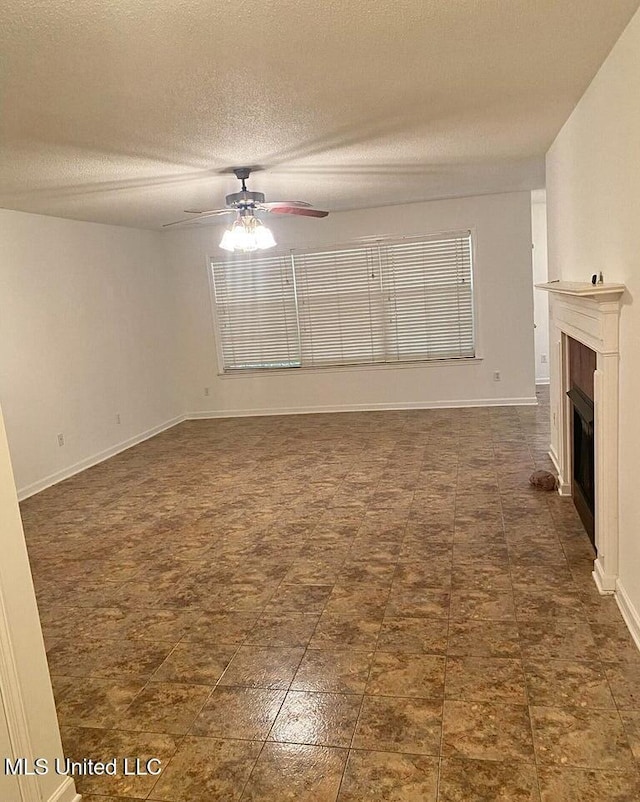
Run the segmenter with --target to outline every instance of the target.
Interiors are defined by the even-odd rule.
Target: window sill
[[[399,370],[467,366],[482,362],[484,358],[477,356],[472,358],[433,360],[424,361],[389,363],[359,364],[344,366],[310,367],[290,368],[256,369],[239,370],[225,373],[218,372],[218,377],[222,379],[236,379],[262,377],[268,376],[299,375],[388,370]]]

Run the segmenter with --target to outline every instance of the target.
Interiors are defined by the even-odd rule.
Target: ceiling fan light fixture
[[[231,252],[251,252],[266,249],[275,246],[276,242],[270,229],[266,226],[252,214],[243,214],[237,218],[229,229],[225,230],[220,244],[221,248]]]

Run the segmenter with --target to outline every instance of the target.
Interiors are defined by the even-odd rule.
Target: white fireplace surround
[[[595,488],[595,535],[596,553],[593,576],[600,594],[612,594],[616,589],[619,553],[618,532],[618,445],[619,331],[620,297],[625,290],[625,285],[559,282],[535,285],[551,294],[550,312],[552,340],[555,344],[555,377],[551,383],[551,407],[554,415],[558,415],[556,448],[551,447],[550,455],[558,471],[559,494],[570,497],[572,490],[572,405],[566,394],[569,389],[568,337],[574,338],[596,352],[596,370],[594,374]]]

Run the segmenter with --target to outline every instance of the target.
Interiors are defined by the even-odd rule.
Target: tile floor
[[[389,412],[187,422],[24,502],[22,508],[66,753],[72,758],[159,757],[164,769],[159,777],[92,777],[77,781],[86,802],[147,799],[163,802],[281,802],[361,802],[378,799],[399,802],[629,802],[640,799],[640,659],[612,599],[598,597],[590,577],[592,552],[570,501],[527,486],[533,466],[547,467],[548,407],[542,390],[540,407]]]

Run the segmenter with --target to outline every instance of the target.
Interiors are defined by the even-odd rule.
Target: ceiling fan
[[[276,243],[271,232],[255,215],[255,211],[282,214],[288,214],[320,218],[328,216],[328,212],[312,208],[309,203],[298,201],[265,202],[264,193],[249,191],[245,185],[251,172],[250,167],[233,168],[234,173],[241,182],[241,191],[227,195],[225,199],[226,208],[209,210],[185,210],[191,217],[163,225],[167,227],[206,218],[235,213],[236,218],[231,227],[225,231],[219,247],[231,251],[251,251],[273,247]]]

